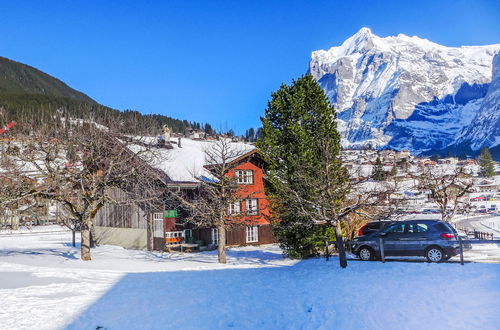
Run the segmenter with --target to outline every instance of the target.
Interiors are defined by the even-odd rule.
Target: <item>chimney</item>
[[[171,130],[168,125],[165,124],[163,127],[164,131],[164,135],[165,143],[170,143]]]

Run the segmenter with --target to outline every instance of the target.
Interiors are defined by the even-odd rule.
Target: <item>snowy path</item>
[[[470,229],[494,234],[494,238],[500,239],[500,216],[474,216],[476,217],[462,218],[456,221],[458,227],[470,228]]]
[[[228,265],[217,265],[215,252],[192,254],[166,254],[127,250],[111,246],[104,246],[94,249],[92,262],[83,262],[78,259],[78,250],[69,246],[70,233],[55,233],[49,236],[0,237],[0,329],[95,329],[99,326],[109,329],[164,329],[171,328],[194,329],[423,329],[497,329],[500,322],[500,264],[482,263],[467,263],[464,267],[457,263],[431,264],[422,261],[404,262],[363,262],[351,260],[347,269],[340,269],[335,257],[329,263],[322,259],[296,261],[282,258],[276,246],[230,249]],[[491,255],[500,256],[500,248],[489,246]],[[469,253],[465,260],[472,260],[475,256]],[[485,255],[476,251],[478,260]]]
[[[496,216],[485,220],[481,221],[481,225],[494,234],[496,238],[500,238],[500,216]]]

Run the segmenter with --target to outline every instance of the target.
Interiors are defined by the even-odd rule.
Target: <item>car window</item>
[[[417,230],[413,232],[425,232],[429,230],[428,226],[427,225],[422,223],[417,223],[419,224],[414,224],[414,229],[415,229]]]
[[[401,223],[400,223],[389,226],[384,231],[384,232],[389,233],[404,233],[405,228],[405,224]]]
[[[454,228],[447,224],[443,223],[437,223],[433,225],[434,228],[441,232],[456,232]]]
[[[437,223],[432,226],[437,230],[441,232],[447,232],[448,230],[448,228],[442,223]]]
[[[418,232],[417,225],[418,224],[416,224],[411,223],[406,225],[406,229],[405,227],[407,233],[414,233]]]

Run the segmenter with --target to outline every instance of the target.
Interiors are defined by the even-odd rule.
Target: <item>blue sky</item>
[[[240,133],[250,127],[257,127],[271,93],[283,82],[287,83],[306,72],[311,51],[337,46],[363,26],[370,27],[375,34],[383,36],[400,34],[416,35],[447,46],[474,45],[500,43],[500,1],[494,1],[273,1],[56,1],[0,1],[0,55],[28,64],[57,77],[105,105],[119,109],[135,109],[145,113],[158,113],[193,121],[209,122],[217,128],[234,128]]]

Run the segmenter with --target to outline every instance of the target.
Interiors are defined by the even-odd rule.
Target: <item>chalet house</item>
[[[436,166],[437,164],[436,162],[429,159],[424,159],[418,162],[418,164],[419,167],[425,167]]]
[[[403,150],[396,152],[396,157],[397,161],[400,161],[404,159],[409,160],[411,155],[409,151],[407,150]]]
[[[470,166],[477,165],[477,161],[474,159],[467,159],[465,160],[460,161],[459,160],[458,165],[463,166]]]
[[[381,150],[378,152],[378,156],[384,161],[391,161],[395,159],[395,151],[393,150],[387,149],[383,149],[385,150]]]
[[[105,205],[98,213],[94,222],[94,236],[97,243],[118,245],[127,248],[163,250],[167,247],[180,246],[186,248],[194,248],[200,246],[215,247],[218,243],[217,239],[218,235],[216,228],[197,228],[184,224],[183,213],[173,201],[170,205],[165,205],[163,209],[149,210],[140,205]],[[266,217],[268,213],[268,202],[264,190],[264,172],[265,164],[253,145],[242,143],[234,143],[236,147],[243,152],[241,156],[231,161],[231,169],[227,175],[235,177],[241,186],[239,194],[244,198],[233,206],[231,211],[237,214],[245,213],[242,219],[242,226],[233,227],[226,234],[226,245],[253,245],[273,243],[277,241],[272,234],[271,227]],[[166,153],[164,159],[161,163],[151,165],[165,174],[166,190],[174,190],[188,196],[196,190],[199,184],[196,178],[205,173],[209,173],[210,167],[205,164],[205,150],[215,143],[214,141],[203,141],[183,138],[182,147],[173,143],[173,149],[158,149],[159,152]],[[115,198],[120,199],[120,192],[115,190]]]
[[[482,180],[474,185],[475,190],[478,192],[487,193],[491,193],[500,192],[500,177],[497,176],[489,180]]]
[[[226,244],[230,246],[233,245],[256,245],[273,243],[277,242],[272,233],[271,226],[267,218],[269,216],[268,201],[264,189],[264,175],[265,163],[257,150],[253,149],[230,162],[231,170],[226,174],[235,179],[241,187],[237,194],[242,198],[231,206],[230,212],[240,217],[242,226],[236,226],[227,231],[226,236]],[[218,244],[218,233],[216,228],[206,228],[202,229],[193,229],[193,236],[194,238],[214,246]],[[205,167],[210,170],[210,165]]]

